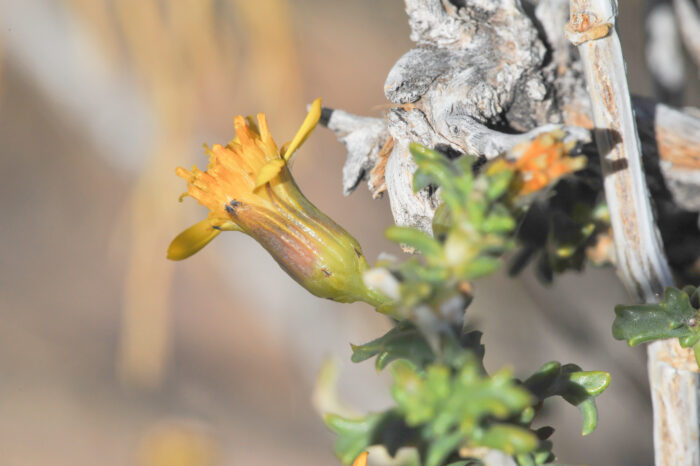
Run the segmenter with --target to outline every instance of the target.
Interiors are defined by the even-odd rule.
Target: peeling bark
[[[691,211],[700,211],[700,120],[689,113],[644,99],[633,99],[639,134],[642,142],[644,155],[656,159],[658,163],[664,183],[671,193],[674,201],[679,207]]]
[[[343,190],[346,195],[350,194],[356,187],[378,163],[381,150],[390,137],[384,119],[357,116],[344,111],[325,108],[322,111],[321,124],[334,131],[340,142],[344,144],[348,152],[348,157],[343,169]]]

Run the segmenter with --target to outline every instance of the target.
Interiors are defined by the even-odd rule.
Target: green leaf
[[[452,216],[450,211],[445,203],[441,203],[436,210],[432,222],[433,232],[436,238],[440,238],[447,234],[450,229],[452,225]]]
[[[399,412],[403,414],[408,425],[419,428],[429,445],[439,444],[434,453],[440,459],[450,454],[445,449],[445,444],[455,449],[457,444],[464,443],[474,446],[485,446],[502,449],[508,453],[534,450],[539,441],[534,433],[519,426],[502,423],[494,424],[495,420],[504,420],[517,416],[536,401],[527,390],[518,383],[510,371],[502,370],[490,377],[485,374],[474,356],[463,359],[463,366],[456,371],[445,365],[435,364],[428,366],[424,372],[407,363],[397,363],[392,367],[395,381],[392,391]],[[451,439],[442,443],[445,438]]]
[[[516,462],[518,466],[536,466],[537,464],[534,459],[532,455],[528,453],[523,453],[525,454],[520,454],[515,457]]]
[[[419,170],[414,173],[413,182],[413,189],[415,193],[425,188],[434,183],[434,179],[423,171]]]
[[[519,422],[525,425],[528,425],[534,420],[536,413],[535,409],[532,407],[526,407],[522,412],[519,417]]]
[[[489,185],[486,191],[486,195],[489,200],[496,200],[505,194],[508,189],[513,178],[514,172],[510,170],[505,170],[488,176]]]
[[[689,295],[685,292],[676,288],[668,287],[665,292],[662,302],[655,304],[645,304],[628,306],[620,305],[615,308],[616,317],[613,324],[613,338],[626,341],[631,347],[640,343],[669,338],[681,338],[689,346],[695,342],[691,337],[700,336],[699,316],[697,311],[691,304]]]
[[[402,322],[381,337],[362,345],[351,345],[353,353],[351,360],[357,363],[377,355],[376,365],[377,369],[382,370],[391,362],[398,359],[404,359],[409,361],[417,367],[422,367],[436,358],[431,349],[420,332],[410,322]]]
[[[501,205],[496,205],[485,219],[482,225],[481,230],[485,233],[508,233],[514,230],[516,226],[515,220],[507,209]]]
[[[468,154],[463,154],[455,159],[454,159],[453,163],[463,174],[470,175],[470,178],[472,172],[474,163],[478,161],[481,157]]]
[[[552,446],[550,442],[542,442],[548,444],[547,448],[542,448],[538,449],[538,451],[534,453],[534,457],[535,463],[539,465],[542,464],[549,463],[556,458],[551,451]],[[549,466],[558,466],[556,465],[552,464]],[[563,466],[565,465],[558,465]]]
[[[543,365],[531,376],[523,384],[532,392],[540,396],[540,399],[544,399],[544,393],[547,393],[549,387],[555,383],[561,372],[561,364],[556,361],[551,361]]]
[[[584,436],[588,435],[594,431],[597,425],[598,416],[596,406],[593,398],[588,398],[578,404],[578,408],[581,413],[583,418],[582,427],[582,435]]]
[[[544,365],[534,374],[524,382],[525,386],[541,400],[554,396],[560,396],[569,403],[577,407],[583,416],[582,435],[587,435],[593,431],[597,424],[597,413],[594,398],[603,392],[608,386],[610,382],[610,374],[600,371],[581,371],[580,367],[573,364],[562,365],[555,361]]]
[[[679,337],[679,343],[681,347],[686,348],[693,346],[700,340],[700,333],[693,333],[693,334],[682,336],[684,337]]]
[[[409,145],[409,149],[414,158],[419,159],[422,161],[428,160],[433,161],[440,161],[446,158],[441,152],[434,150],[420,144],[416,143],[412,143]]]
[[[549,438],[554,433],[555,429],[550,426],[545,426],[536,430],[536,434],[539,439],[541,440],[545,440]]]
[[[442,195],[443,199],[450,205],[452,209],[459,209],[460,201],[459,190],[455,184],[457,179],[458,173],[455,166],[441,153],[417,144],[412,144],[408,147],[418,167],[418,171],[422,173],[419,186],[427,182],[437,184],[443,188]]]
[[[596,396],[600,394],[609,386],[610,380],[610,374],[602,371],[579,371],[577,372],[573,372],[569,374],[569,380],[574,383],[583,387],[590,396]]]
[[[391,226],[386,231],[386,236],[389,240],[406,245],[419,251],[427,258],[436,259],[441,259],[443,254],[442,245],[431,236],[424,232],[413,228],[400,226]]]
[[[451,434],[443,436],[432,442],[428,449],[425,462],[425,466],[440,466],[449,457],[451,453],[459,447],[463,440],[463,437],[460,432],[455,432]]]
[[[328,427],[338,435],[334,447],[335,455],[345,464],[351,464],[355,458],[369,447],[375,445],[383,445],[390,455],[394,456],[401,447],[414,446],[419,439],[417,431],[407,426],[402,417],[396,410],[390,410],[380,413],[372,413],[360,418],[350,419],[332,414],[326,415],[324,419]]]
[[[483,224],[488,206],[487,201],[483,200],[471,199],[466,206],[466,210],[469,221],[474,227],[483,232]]]
[[[458,274],[463,280],[471,280],[478,279],[496,272],[501,267],[501,260],[498,258],[487,256],[481,256],[475,258],[460,268]]]
[[[508,454],[513,455],[517,455],[531,452],[536,449],[539,444],[539,440],[533,432],[527,429],[513,425],[505,424],[493,424],[485,430],[478,440],[481,445],[503,451]]]
[[[530,453],[522,454],[516,456],[515,459],[519,466],[527,466],[534,465],[549,464],[554,458],[552,451],[552,443],[544,439],[549,437],[554,430],[550,427],[545,427],[547,428],[538,429],[535,433],[540,440],[539,444],[536,450]],[[546,433],[542,434],[543,429],[547,431]]]
[[[415,426],[422,424],[438,416],[440,410],[451,393],[450,370],[445,366],[437,365],[429,366],[423,376],[411,365],[400,361],[392,367],[395,382],[392,392],[394,398],[399,408],[404,415],[408,425]]]
[[[355,458],[372,445],[375,430],[385,417],[387,413],[377,413],[368,415],[358,419],[348,419],[332,414],[327,414],[324,420],[328,427],[336,433],[337,437],[334,447],[334,452],[343,464],[351,464]]]

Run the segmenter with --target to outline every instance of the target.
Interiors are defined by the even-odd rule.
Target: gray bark
[[[343,189],[347,195],[364,179],[369,179],[371,193],[377,196],[387,189],[395,222],[430,231],[430,221],[438,201],[431,192],[413,193],[411,181],[415,166],[408,151],[408,143],[415,142],[456,154],[468,153],[491,159],[539,133],[562,127],[571,139],[588,140],[587,130],[593,128],[590,100],[585,89],[582,66],[578,54],[563,34],[568,18],[568,0],[542,0],[534,4],[526,3],[530,16],[519,2],[479,1],[458,8],[446,0],[408,0],[407,7],[415,47],[398,60],[389,73],[385,86],[386,97],[394,104],[383,119],[355,116],[339,110],[326,109],[325,123],[348,148],[348,157],[343,174]],[[662,164],[665,180],[681,207],[698,210],[698,180],[694,171],[700,168],[700,160],[693,156],[700,133],[700,119],[690,113],[635,100],[634,104],[646,156],[672,162]],[[691,153],[682,167],[677,162],[681,152]],[[674,130],[679,119],[684,122],[684,131]],[[388,142],[393,142],[393,150],[381,152]]]

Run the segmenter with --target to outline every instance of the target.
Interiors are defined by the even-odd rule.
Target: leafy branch
[[[548,426],[533,431],[531,426],[546,399],[557,396],[578,407],[583,416],[583,436],[591,433],[598,423],[594,399],[609,385],[609,374],[602,372],[587,372],[572,364],[547,363],[523,382],[505,368],[489,376],[483,366],[483,347],[480,343],[480,332],[464,333],[460,341],[449,338],[443,338],[444,347],[440,353],[434,353],[413,324],[403,323],[376,340],[353,348],[353,361],[358,362],[376,356],[377,367],[385,367],[387,361],[398,361],[391,366],[394,382],[392,393],[397,407],[382,413],[373,413],[361,418],[348,419],[329,414],[325,422],[337,433],[336,454],[347,464],[368,447],[374,445],[384,445],[389,453],[394,454],[400,447],[411,446],[416,448],[424,466],[436,466],[463,458],[460,452],[478,451],[480,447],[499,450],[514,456],[519,465],[542,464],[554,458],[548,438],[554,430]],[[407,342],[413,340],[416,350],[409,349]]]
[[[480,332],[463,332],[464,314],[473,297],[470,282],[493,273],[502,265],[503,255],[517,247],[517,229],[528,209],[548,187],[562,176],[582,167],[581,160],[567,156],[571,146],[562,142],[562,134],[548,134],[532,143],[538,150],[515,163],[502,159],[477,168],[476,158],[465,155],[452,159],[434,150],[414,144],[410,148],[418,168],[414,176],[414,190],[438,186],[442,202],[433,221],[434,236],[408,227],[390,227],[387,232],[389,239],[419,253],[402,263],[383,262],[366,277],[368,284],[384,290],[391,300],[377,310],[394,318],[395,326],[383,336],[362,345],[353,345],[353,363],[374,358],[378,371],[392,365],[394,408],[352,420],[331,414],[326,417],[327,424],[338,435],[336,454],[347,465],[371,445],[383,445],[392,456],[402,447],[414,447],[422,466],[476,464],[486,451],[496,449],[513,456],[519,465],[543,464],[554,459],[551,442],[547,440],[554,430],[550,426],[533,430],[532,425],[546,399],[559,396],[579,409],[583,417],[582,434],[587,435],[595,429],[597,418],[594,398],[604,391],[609,382],[609,373],[587,372],[572,364],[547,363],[523,382],[508,368],[489,374],[483,364],[484,352]],[[543,156],[556,170],[556,176],[542,169]],[[381,287],[373,274],[381,270]]]

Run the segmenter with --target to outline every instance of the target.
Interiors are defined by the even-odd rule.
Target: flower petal
[[[199,222],[180,233],[171,243],[168,248],[167,254],[167,258],[171,260],[182,260],[194,254],[200,250],[216,237],[222,231],[230,231],[239,229],[235,223],[224,219],[214,218],[208,218]]]
[[[286,149],[282,154],[284,159],[289,162],[294,153],[303,143],[314,129],[321,116],[321,99],[319,98],[312,103],[311,108],[300,128],[292,140],[288,145]]]
[[[285,163],[284,159],[278,158],[280,159],[274,159],[269,161],[262,166],[258,173],[256,180],[255,189],[256,189],[268,182],[278,175]]]
[[[353,466],[367,466],[367,462],[369,454],[366,450],[356,458],[353,463]]]

